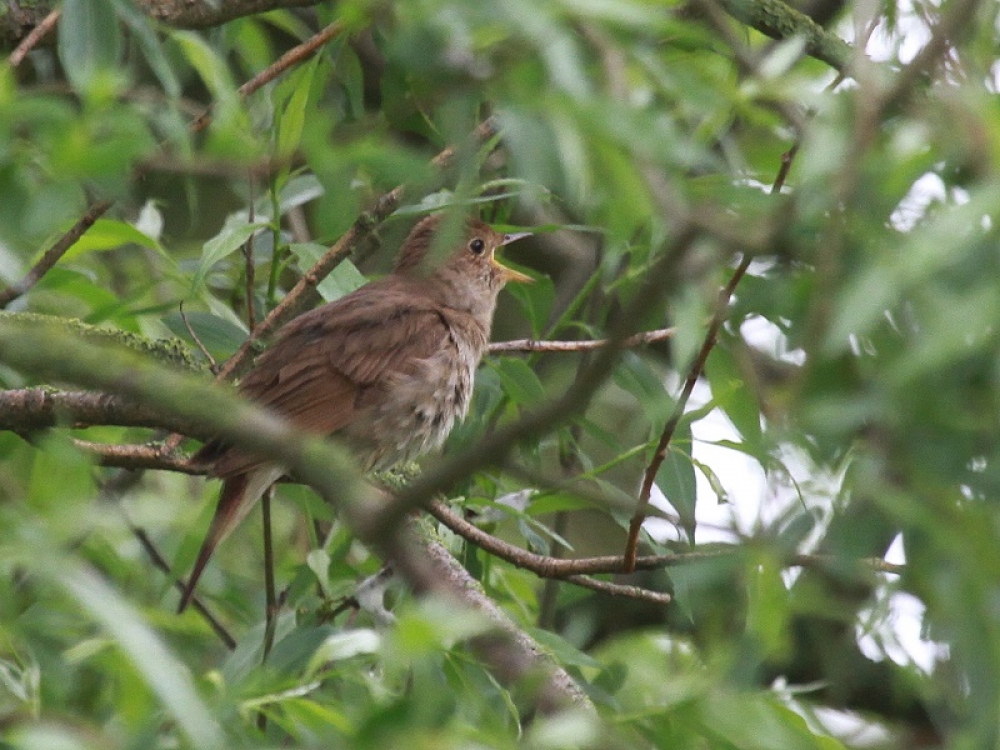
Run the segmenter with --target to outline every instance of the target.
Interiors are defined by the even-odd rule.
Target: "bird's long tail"
[[[177,613],[182,613],[190,602],[202,573],[216,548],[249,513],[257,501],[263,494],[284,472],[278,467],[266,467],[225,479],[214,515],[182,595]]]

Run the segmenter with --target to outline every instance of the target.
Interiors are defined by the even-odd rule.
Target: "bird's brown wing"
[[[449,325],[419,288],[408,287],[405,281],[390,278],[299,317],[283,328],[278,339],[240,383],[240,390],[245,396],[285,417],[300,429],[318,434],[330,434],[348,425],[357,417],[364,395],[414,366],[415,361],[433,355],[449,343]],[[179,611],[184,611],[214,550],[251,509],[260,495],[280,472],[264,458],[226,445],[223,441],[213,441],[205,445],[194,460],[212,465],[211,473],[225,480],[215,513],[182,596]]]
[[[415,360],[430,356],[447,344],[450,334],[445,320],[426,297],[396,282],[369,285],[362,294],[354,293],[301,316],[286,326],[273,346],[266,351],[240,383],[241,394],[285,417],[304,431],[324,435],[336,432],[355,420],[362,395],[388,375],[402,371]],[[212,474],[225,478],[246,472],[266,463],[263,459],[218,443],[209,444],[199,453],[198,460],[213,462]]]

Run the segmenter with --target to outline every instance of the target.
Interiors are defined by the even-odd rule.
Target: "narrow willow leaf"
[[[60,8],[62,13],[58,27],[58,55],[69,80],[78,91],[86,91],[99,73],[116,70],[121,56],[122,40],[117,16],[110,0],[65,0]]]
[[[116,641],[132,660],[135,667],[159,699],[193,747],[206,748],[220,748],[224,745],[222,731],[197,693],[186,666],[178,661],[138,613],[93,571],[80,565],[69,564],[60,568],[59,583]]]

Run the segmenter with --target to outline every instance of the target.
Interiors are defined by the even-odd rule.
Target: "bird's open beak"
[[[505,282],[533,283],[535,279],[503,265],[493,257],[491,263],[502,275]],[[532,236],[532,232],[514,233],[504,234],[503,239],[499,246],[504,246],[524,238]]]
[[[510,244],[518,240],[532,236],[533,236],[533,232],[521,232],[519,233],[509,233],[503,235],[503,239],[500,245],[503,246]]]

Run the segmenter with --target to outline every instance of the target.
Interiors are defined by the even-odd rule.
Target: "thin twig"
[[[253,261],[253,248],[255,233],[249,236],[243,246],[243,253],[245,261],[245,289],[246,311],[248,331],[252,333],[256,325],[256,316],[254,300],[255,271]],[[254,204],[255,182],[251,175],[249,179],[250,197],[248,215],[248,222],[252,224],[256,221]],[[275,221],[279,220],[275,216]]]
[[[8,57],[8,62],[11,68],[17,68],[27,55],[55,26],[58,21],[61,11],[59,7],[51,11],[18,45]]]
[[[276,61],[238,88],[238,92],[242,97],[246,97],[255,92],[295,65],[299,63],[336,36],[343,30],[344,26],[343,22],[337,21],[329,25],[305,41],[294,47],[284,54]],[[209,108],[190,125],[192,132],[198,132],[204,129],[212,120],[212,112]]]
[[[626,584],[621,584],[605,581],[582,575],[572,575],[564,578],[565,581],[596,591],[614,596],[620,596],[663,605],[669,604],[672,600],[670,593],[654,591],[637,586]]]
[[[653,485],[659,470],[666,457],[671,440],[682,417],[693,389],[703,370],[708,357],[716,342],[721,327],[725,321],[732,293],[752,262],[752,256],[744,255],[729,281],[720,293],[716,310],[697,356],[690,367],[682,389],[673,411],[662,432],[653,456],[644,474],[636,509],[630,523],[624,556],[626,572],[632,572],[635,568],[639,534],[647,514]]]
[[[272,530],[271,521],[271,501],[273,493],[273,488],[268,488],[261,497],[264,561],[265,587],[265,628],[262,649],[261,664],[266,663],[274,642],[276,631],[278,608],[276,603]],[[256,725],[259,731],[264,732],[267,726],[267,713],[262,710],[258,712]]]
[[[489,343],[488,351],[492,354],[506,352],[575,352],[590,351],[606,347],[611,343],[609,339],[584,340],[572,341],[552,341],[528,339]],[[630,336],[618,344],[623,348],[629,348],[670,339],[675,335],[676,328],[665,328],[641,333]]]
[[[147,555],[152,561],[156,567],[169,577],[173,577],[170,565],[160,553],[144,529],[135,525],[126,519],[131,530],[140,543]],[[230,650],[235,650],[236,642],[233,637],[195,594],[191,601],[191,605],[199,612],[213,630]],[[173,578],[174,586],[183,593],[186,588],[184,582],[177,578]]]
[[[29,291],[62,257],[102,215],[108,211],[112,203],[106,200],[101,200],[91,206],[83,216],[49,248],[20,281],[0,292],[0,308],[4,308],[11,302]]]
[[[582,558],[565,558],[543,555],[526,550],[494,536],[467,520],[439,500],[427,506],[428,513],[457,535],[495,556],[543,578],[567,580],[574,576],[626,573],[622,556],[610,555]],[[747,548],[733,545],[668,554],[638,556],[635,570],[652,570],[746,554]],[[788,556],[785,566],[820,569],[834,565],[843,566],[846,560],[841,556],[800,553]],[[880,558],[864,558],[850,561],[865,572],[878,572],[902,575],[906,566],[889,563]]]
[[[188,333],[200,351],[209,363],[210,370],[214,375],[218,370],[218,365],[214,358],[204,345],[200,338],[193,329],[184,311],[184,301],[179,302],[179,313],[182,321]]]
[[[147,469],[166,471],[196,475],[204,474],[204,468],[191,463],[188,456],[164,451],[159,444],[144,444],[140,445],[126,444],[122,445],[101,443],[74,438],[73,443],[80,450],[85,452],[100,466],[113,467],[136,470]]]
[[[714,315],[697,356],[691,366],[673,411],[662,432],[653,456],[644,474],[636,509],[631,519],[624,554],[624,566],[627,573],[635,570],[639,536],[647,514],[653,485],[668,451],[671,440],[682,417],[693,389],[703,370],[708,357],[717,340],[719,332],[726,318],[730,301],[735,288],[746,273],[752,261],[752,255],[744,254],[726,286],[721,290]],[[798,148],[797,142],[782,157],[780,166],[771,190],[772,194],[779,193],[786,180]],[[693,537],[689,542],[694,543]]]
[[[276,593],[274,570],[273,537],[271,519],[271,501],[273,494],[273,486],[262,495],[263,533],[263,544],[265,563],[265,575],[266,623],[263,645],[263,654],[262,661],[266,661],[274,642],[278,608]]]

